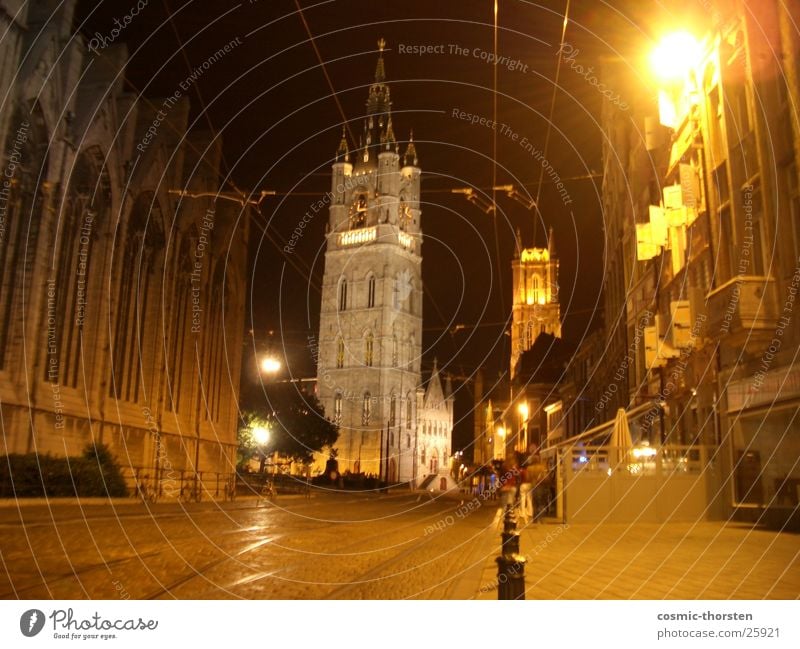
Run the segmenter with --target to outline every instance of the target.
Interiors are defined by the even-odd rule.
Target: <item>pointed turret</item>
[[[395,135],[393,129],[391,115],[388,119],[387,127],[382,142],[384,143],[386,151],[390,151],[397,144]]]
[[[409,141],[404,156],[404,166],[418,166],[418,161],[417,154],[413,138],[413,129],[410,133]]]
[[[336,162],[349,162],[349,148],[347,142],[345,128],[343,125],[342,130],[342,136],[336,154]]]
[[[383,56],[383,52],[385,48],[386,44],[386,40],[382,38],[378,40],[379,53],[379,57],[376,65],[375,78],[375,82],[376,84],[385,82],[386,77],[384,60]]]

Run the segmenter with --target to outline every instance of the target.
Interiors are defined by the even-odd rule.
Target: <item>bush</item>
[[[0,497],[32,498],[37,497],[123,497],[127,495],[127,488],[123,477],[108,448],[102,445],[97,446],[89,444],[80,457],[55,457],[48,455],[26,454],[12,454],[0,459]]]

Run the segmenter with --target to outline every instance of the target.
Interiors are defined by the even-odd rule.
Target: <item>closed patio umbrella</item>
[[[625,408],[619,408],[616,414],[615,420],[611,435],[608,443],[609,451],[609,466],[613,468],[620,464],[627,464],[629,454],[633,445]]]

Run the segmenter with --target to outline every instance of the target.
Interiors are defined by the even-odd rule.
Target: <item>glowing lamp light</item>
[[[527,420],[529,415],[529,409],[527,403],[521,403],[518,407],[519,414],[520,414],[523,419],[523,420]]]
[[[651,56],[651,64],[656,75],[664,81],[676,81],[686,76],[691,69],[699,63],[701,50],[700,45],[696,38],[686,31],[679,31],[664,37]]]
[[[263,445],[267,443],[269,439],[269,430],[262,426],[257,426],[252,429],[252,434],[253,438],[259,445]]]
[[[643,458],[647,458],[655,456],[657,452],[657,450],[648,446],[643,446],[639,447],[632,448],[632,453],[634,457],[638,459]]]
[[[276,359],[272,357],[265,357],[261,362],[261,370],[266,373],[272,374],[276,373],[280,370],[281,366],[280,362]]]
[[[504,438],[506,433],[505,428],[501,426],[497,428],[497,434],[500,438]]]

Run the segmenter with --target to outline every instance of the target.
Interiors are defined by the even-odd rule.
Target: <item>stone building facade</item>
[[[339,470],[379,475],[392,482],[414,482],[423,470],[418,442],[417,390],[421,383],[420,366],[422,331],[422,311],[420,174],[415,146],[411,137],[402,155],[393,130],[390,93],[381,50],[373,83],[370,87],[360,144],[352,154],[344,134],[333,164],[321,308],[317,392],[326,412],[340,427],[338,454]]]
[[[0,131],[3,176],[0,186],[1,243],[0,248],[0,402],[2,410],[3,453],[79,454],[91,442],[108,444],[133,488],[136,482],[169,497],[188,490],[218,497],[234,471],[237,442],[237,400],[244,317],[248,225],[241,203],[215,199],[220,177],[221,143],[209,133],[188,131],[189,103],[179,90],[166,99],[138,96],[124,89],[125,45],[113,45],[98,52],[89,51],[82,36],[71,32],[74,3],[1,1],[0,22],[6,36],[2,40]]]
[[[511,339],[512,345],[510,368],[512,379],[517,371],[517,363],[521,354],[532,347],[537,336],[541,333],[547,333],[559,338],[561,334],[560,308],[558,290],[558,259],[555,251],[552,227],[548,235],[548,248],[530,248],[518,249],[512,261],[512,287],[513,295]]]
[[[641,100],[634,103],[634,119],[607,105],[603,121],[608,143],[605,152],[604,206],[615,262],[605,284],[608,348],[614,351],[609,376],[623,368],[628,403],[612,404],[632,407],[653,403],[652,410],[631,428],[635,440],[649,440],[651,444],[704,445],[717,449],[710,470],[720,479],[720,494],[727,510],[742,516],[761,516],[761,511],[798,504],[800,443],[796,423],[800,405],[800,371],[795,357],[800,340],[800,325],[795,298],[800,282],[800,152],[798,54],[800,43],[794,24],[799,2],[710,2],[708,30],[699,37],[698,57],[682,77],[656,88],[660,95],[658,104],[640,88]],[[639,84],[622,70],[609,69],[606,80],[622,89]]]
[[[418,476],[448,474],[450,469],[451,449],[451,433],[453,426],[453,412],[454,400],[451,381],[448,376],[442,385],[440,372],[435,361],[434,366],[426,385],[418,389],[418,431],[417,444],[419,451]]]

